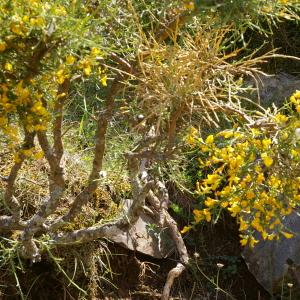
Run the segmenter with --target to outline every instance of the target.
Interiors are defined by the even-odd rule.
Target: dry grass
[[[144,58],[146,50],[141,52],[139,64],[142,72],[139,78],[140,81],[136,88],[137,109],[146,116],[148,123],[155,126],[156,132],[161,132],[166,129],[165,122],[176,114],[188,124],[192,116],[199,122],[204,121],[209,124],[218,125],[219,119],[218,112],[222,111],[227,112],[230,108],[232,112],[242,113],[243,109],[242,103],[245,99],[241,96],[244,91],[242,84],[246,76],[254,76],[259,70],[259,65],[266,61],[268,55],[260,57],[248,57],[238,61],[237,56],[243,49],[238,49],[230,53],[226,53],[224,41],[232,34],[229,26],[223,29],[213,29],[210,24],[199,26],[194,34],[176,32],[172,38],[172,45],[154,43],[154,47],[146,53],[148,58]]]
[[[22,216],[24,220],[28,220],[37,210],[49,192],[48,187],[48,181],[49,167],[45,158],[37,160],[33,159],[26,160],[21,169],[15,187],[15,196],[21,204]],[[85,151],[69,152],[66,151],[62,163],[65,171],[66,185],[66,189],[64,195],[61,200],[55,213],[50,217],[50,221],[65,213],[76,195],[80,193],[84,187],[89,174],[90,163],[86,161],[86,155]],[[65,230],[72,230],[92,225],[103,219],[112,219],[118,212],[118,207],[116,203],[112,201],[111,194],[106,189],[103,183],[95,192],[90,202],[84,207],[82,212],[76,219],[70,228],[65,228]],[[13,156],[3,147],[0,153],[1,160],[0,163],[0,172],[1,176],[8,176],[11,168],[14,162]],[[4,215],[6,208],[3,201],[1,201],[0,209]],[[0,179],[0,190],[5,191],[5,182]],[[126,189],[126,183],[121,180],[119,183],[120,189]],[[107,179],[107,181],[117,180],[113,177]],[[74,131],[68,134],[75,135]],[[75,147],[72,143],[71,147]]]

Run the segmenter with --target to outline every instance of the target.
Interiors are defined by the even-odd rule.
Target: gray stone
[[[155,258],[164,258],[170,255],[174,250],[174,243],[171,238],[168,231],[160,228],[157,221],[156,221],[149,215],[142,211],[136,223],[131,226],[128,231],[121,231],[116,235],[110,238],[114,242],[115,242],[128,249],[142,253],[151,256]],[[123,204],[124,214],[128,209],[132,200],[127,199]]]
[[[252,87],[256,90],[249,96],[255,102],[260,102],[261,106],[268,107],[272,105],[272,103],[279,107],[283,104],[284,100],[292,95],[296,90],[300,90],[300,78],[286,73],[281,73],[273,75],[266,76],[260,75],[256,75],[256,81],[252,78],[246,81],[245,84],[246,87]]]
[[[287,262],[292,262],[294,267],[297,269],[300,264],[300,233],[300,221],[300,213],[294,212],[286,217],[283,223],[289,231],[295,233],[294,237],[290,239],[287,239],[283,237],[277,241],[267,241],[261,240],[257,233],[256,238],[260,239],[260,241],[253,249],[245,248],[242,253],[250,271],[261,285],[271,294],[272,294],[280,289],[282,282],[286,276],[289,268]]]

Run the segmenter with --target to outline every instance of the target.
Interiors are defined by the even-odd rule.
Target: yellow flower
[[[67,11],[66,11],[65,7],[61,6],[63,5],[58,5],[56,9],[55,7],[55,13],[58,15],[63,16],[67,15]]]
[[[257,176],[256,181],[259,185],[260,184],[265,180],[264,175],[263,173],[259,173]]]
[[[290,102],[294,104],[297,104],[298,102],[296,99],[296,98],[293,94],[290,98]]]
[[[45,23],[44,19],[42,17],[39,17],[35,18],[30,18],[30,24],[33,26],[43,26]]]
[[[38,151],[40,152],[37,152],[33,155],[33,159],[34,157],[37,161],[38,160],[44,157],[44,152],[42,151]]]
[[[275,176],[273,175],[272,174],[268,180],[268,184],[274,188],[278,188],[280,186],[281,182],[282,181]]]
[[[228,207],[229,203],[228,201],[225,201],[221,203],[221,207],[224,208]]]
[[[22,149],[22,154],[26,157],[30,157],[32,155],[33,149],[24,149],[23,151]]]
[[[271,139],[263,139],[262,141],[263,149],[266,149],[264,150],[268,149],[268,148],[272,143]]]
[[[86,76],[90,76],[92,70],[90,65],[88,65],[84,67],[84,73]]]
[[[192,227],[190,226],[184,226],[184,227],[181,231],[182,235],[183,234],[189,231]]]
[[[201,194],[205,194],[210,193],[210,191],[213,189],[209,186],[206,185],[208,184],[203,184],[205,185],[198,186],[201,188],[197,191]]]
[[[210,222],[211,220],[211,214],[209,210],[208,209],[204,209],[203,212],[204,215],[207,222]]]
[[[194,136],[190,135],[189,134],[186,140],[186,141],[190,146],[194,146],[195,142],[195,140]]]
[[[268,234],[267,239],[272,241],[272,240],[277,236],[273,233],[269,235]]]
[[[14,162],[16,163],[20,163],[22,161],[19,154],[17,153],[15,153],[14,156]]]
[[[293,238],[294,235],[290,233],[282,231],[281,234],[283,235],[288,239]]]
[[[37,125],[35,125],[34,128],[35,131],[43,131],[47,130],[47,127],[45,125],[39,124]]]
[[[207,177],[208,178],[203,181],[207,184],[214,184],[218,182],[221,178],[221,176],[217,174],[208,174]]]
[[[214,136],[212,135],[210,135],[206,138],[205,143],[208,144],[212,144],[214,141]]]
[[[224,131],[219,134],[221,135],[226,139],[230,138],[235,134],[231,131]]]
[[[263,153],[262,152],[261,157],[266,167],[270,167],[273,163],[273,159],[270,157],[269,157],[267,153]]]
[[[298,89],[293,95],[295,98],[300,99],[300,92]]]
[[[104,75],[100,80],[101,84],[106,87],[107,85],[107,75]]]
[[[287,122],[289,118],[286,116],[280,113],[279,113],[275,115],[274,118],[275,122],[279,123],[283,123]]]
[[[249,237],[248,235],[240,235],[241,238],[240,243],[243,247],[244,246],[247,245]]]
[[[233,203],[229,209],[228,207],[228,211],[232,212],[231,213],[231,216],[234,217],[238,214],[241,210],[240,206],[235,203]]]
[[[194,127],[192,126],[189,130],[189,134],[193,136],[199,135],[198,134],[198,130]]]
[[[263,231],[263,227],[261,226],[260,221],[260,220],[256,218],[251,222],[251,226],[259,232],[262,232]]]
[[[75,57],[71,55],[67,55],[66,58],[66,63],[70,65],[72,65],[75,61]]]
[[[10,26],[11,31],[14,33],[18,35],[23,35],[22,28],[22,26],[20,24],[13,22]]]
[[[245,201],[241,201],[241,206],[244,208],[248,206],[248,202],[244,200]]]
[[[194,208],[193,212],[196,223],[198,223],[203,220],[205,219],[205,218],[201,210],[195,209]]]
[[[256,240],[253,236],[250,236],[249,239],[249,244],[250,248],[254,248],[255,244],[259,242],[260,241]]]
[[[8,45],[4,42],[0,42],[0,52],[4,52],[6,50],[7,46]]]
[[[219,200],[216,200],[209,197],[207,197],[207,198],[204,203],[206,203],[204,204],[208,207],[212,207],[219,203]]]
[[[267,232],[265,230],[261,232],[262,236],[263,239],[266,240],[268,236]]]
[[[247,200],[250,200],[256,197],[255,193],[251,190],[249,190],[246,192],[246,196]]]
[[[253,137],[259,136],[261,133],[261,131],[259,129],[255,128],[251,128],[251,130]]]
[[[249,226],[242,218],[239,219],[240,225],[239,230],[242,231],[246,230],[250,227]]]
[[[188,10],[194,10],[195,6],[193,1],[189,1],[184,4],[184,8]]]
[[[96,56],[100,54],[101,54],[101,52],[98,48],[94,47],[91,49],[91,55]]]
[[[59,69],[56,73],[56,80],[59,84],[63,84],[66,78],[69,78],[69,74],[67,74],[64,68]]]
[[[7,124],[8,120],[6,117],[1,117],[0,115],[0,126],[5,126]]]
[[[10,72],[13,70],[13,65],[11,63],[7,62],[6,62],[4,67],[5,69],[6,70]]]

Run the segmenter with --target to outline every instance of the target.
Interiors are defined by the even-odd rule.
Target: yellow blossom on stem
[[[7,46],[6,42],[1,42],[0,40],[0,52],[4,52],[7,48]]]
[[[74,64],[75,60],[76,60],[74,56],[70,55],[67,55],[66,58],[66,63],[70,65]]]
[[[205,143],[211,145],[209,144],[213,144],[214,140],[214,136],[213,135],[209,135],[209,137],[208,135],[205,141]]]
[[[286,232],[282,231],[281,234],[285,236],[283,237],[286,237],[288,239],[292,238],[295,236],[293,234]]]
[[[279,123],[283,123],[287,122],[289,118],[286,116],[280,113],[279,113],[275,115],[274,118],[275,122]]]
[[[189,230],[193,227],[189,226],[184,226],[182,230],[180,232],[183,234],[189,231],[191,231]]]
[[[267,153],[263,153],[262,152],[261,157],[266,167],[269,167],[273,164],[273,160]]]
[[[101,84],[105,87],[107,86],[107,75],[103,75],[105,76],[102,76],[100,80]]]
[[[218,204],[220,202],[217,200],[213,199],[209,197],[207,197],[207,198],[204,203],[206,203],[204,204],[208,207],[212,207]]]
[[[12,63],[6,62],[4,66],[4,69],[9,72],[12,72],[13,70],[13,65],[11,64]]]
[[[205,217],[202,211],[197,209],[196,209],[194,210],[193,211],[193,212],[196,223],[198,223],[205,219]]]
[[[271,139],[263,139],[262,141],[262,145],[264,150],[267,150],[272,143]]]

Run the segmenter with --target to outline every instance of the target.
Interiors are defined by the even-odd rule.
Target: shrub
[[[221,131],[213,135],[208,135],[204,141],[196,129],[192,128],[187,138],[188,143],[197,159],[198,166],[201,176],[197,181],[195,194],[203,198],[203,209],[194,209],[194,225],[204,220],[209,222],[217,220],[222,209],[228,210],[232,217],[236,217],[241,235],[241,245],[249,244],[252,248],[258,240],[254,238],[254,232],[259,232],[262,238],[270,240],[277,239],[281,236],[292,238],[294,233],[287,231],[282,224],[283,219],[299,206],[300,196],[299,192],[300,172],[299,166],[300,160],[299,120],[300,102],[300,92],[298,91],[291,96],[288,104],[281,110],[268,111],[265,117],[261,120],[257,120],[249,124],[243,124],[237,118],[231,129]],[[187,225],[183,230],[184,233],[192,227]]]

